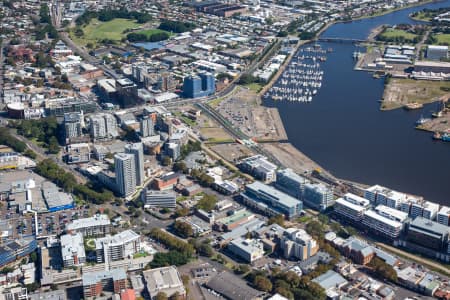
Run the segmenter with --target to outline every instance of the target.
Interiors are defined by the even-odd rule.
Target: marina
[[[435,104],[424,104],[422,109],[403,109],[380,111],[378,101],[382,98],[384,87],[384,78],[374,79],[371,74],[355,71],[353,53],[359,51],[360,47],[347,43],[321,42],[317,43],[321,49],[333,48],[332,52],[326,52],[326,61],[318,61],[323,72],[321,86],[312,100],[304,105],[300,102],[284,100],[275,100],[265,95],[262,100],[266,106],[278,108],[290,142],[298,149],[339,178],[367,184],[380,184],[409,193],[423,196],[427,200],[450,206],[450,188],[448,184],[450,159],[449,150],[450,143],[439,140],[431,143],[430,132],[411,129],[423,114],[425,118],[432,118],[431,113],[438,111]],[[411,12],[427,8],[449,7],[450,1],[444,1],[398,11],[389,14],[348,23],[339,23],[329,27],[322,35],[323,38],[343,38],[366,39],[374,28],[383,24],[417,23],[408,17]],[[437,118],[422,124],[431,132],[446,133],[441,128],[446,127]],[[292,62],[296,62],[296,57],[306,52],[299,51],[293,58]],[[313,44],[305,44],[300,49],[312,48]],[[280,87],[281,75],[274,85]],[[325,56],[325,54],[316,54],[316,56]]]
[[[326,56],[327,50],[321,48],[320,45],[316,44],[317,45],[300,48],[283,73],[263,97],[264,100],[300,102],[311,102],[321,87],[323,78],[324,72],[321,68],[321,63],[326,61]],[[330,48],[327,52],[331,52]]]

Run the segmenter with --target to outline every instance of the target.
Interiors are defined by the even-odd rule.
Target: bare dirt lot
[[[260,106],[260,97],[251,89],[244,87],[238,87],[231,97],[222,100],[218,103],[214,103],[215,109],[236,127],[240,128],[241,131],[248,136],[260,140],[269,140],[273,141],[286,140],[287,136],[277,109]]]
[[[212,145],[209,147],[215,152],[225,159],[230,162],[233,162],[246,157],[250,156],[254,154],[251,150],[244,145],[236,143],[230,143],[226,144],[222,144]]]
[[[320,169],[320,166],[298,150],[290,143],[263,143],[265,144],[260,144],[263,148],[270,152],[274,154],[281,163],[285,166],[287,166],[295,171],[300,174],[305,172],[309,172],[315,169]]]
[[[450,88],[450,82],[446,81],[431,81],[407,79],[392,78],[385,88],[383,99],[381,106],[381,110],[389,110],[399,108],[409,103],[415,103],[413,102],[424,104],[438,101],[442,99],[442,97],[447,98],[450,94],[449,92]]]

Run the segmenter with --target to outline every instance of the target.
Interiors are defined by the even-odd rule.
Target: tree
[[[307,232],[309,234],[317,238],[319,238],[323,237],[324,233],[324,230],[322,225],[320,222],[316,221],[313,220],[307,224],[305,229]]]
[[[187,237],[193,236],[194,233],[193,232],[192,227],[188,224],[182,221],[176,220],[174,223],[173,227],[175,232],[179,235],[184,238],[189,238]]]
[[[165,156],[162,158],[162,162],[161,162],[163,166],[168,166],[170,165],[172,161],[170,157],[169,156]]]
[[[205,194],[201,200],[197,203],[196,208],[201,209],[208,212],[214,209],[217,202],[217,198],[215,195]]]
[[[253,283],[256,289],[257,289],[261,291],[268,292],[272,290],[272,284],[268,278],[261,276],[256,276]]]
[[[36,263],[37,261],[37,256],[36,252],[32,252],[30,255],[30,258],[31,262]]]
[[[318,217],[318,219],[321,223],[325,225],[329,223],[329,220],[328,216],[324,215],[325,214],[320,214]]]
[[[183,217],[188,215],[190,211],[189,208],[185,207],[183,207],[181,208],[176,210],[175,213],[175,218]]]
[[[236,268],[234,270],[235,273],[240,275],[241,274],[245,274],[249,272],[251,271],[249,270],[251,270],[249,266],[245,264],[241,264]]]
[[[173,171],[177,172],[180,171],[184,173],[188,172],[187,171],[187,167],[185,162],[183,161],[178,161],[173,164]]]
[[[167,293],[161,292],[160,292],[156,295],[155,300],[168,300],[168,298],[166,294]]]
[[[284,219],[285,221],[284,215],[280,214],[279,214],[275,216],[274,216],[270,218],[269,217],[268,223],[269,225],[273,224],[277,224],[283,227],[284,227]]]
[[[51,136],[49,140],[48,149],[49,153],[54,154],[55,154],[59,153],[60,149],[58,141],[55,136]]]

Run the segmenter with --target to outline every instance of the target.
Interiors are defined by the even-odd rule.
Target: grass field
[[[450,34],[435,34],[434,37],[436,38],[437,42],[437,44],[442,45],[450,45]]]
[[[84,45],[91,43],[95,45],[101,40],[108,39],[116,41],[120,41],[125,35],[123,32],[128,29],[135,29],[140,27],[141,25],[134,20],[125,19],[121,19],[117,18],[107,22],[102,22],[94,18],[87,26],[82,27],[84,34],[81,38],[75,36],[74,31],[71,31],[71,37],[77,44]]]
[[[417,36],[416,34],[410,33],[406,31],[397,29],[392,29],[390,28],[386,30],[381,34],[381,37],[383,37],[387,39],[391,39],[403,37],[406,41],[407,40],[413,41]]]
[[[383,99],[381,106],[381,110],[389,110],[399,108],[408,103],[412,103],[414,102],[424,104],[439,101],[439,98],[449,93],[445,90],[450,90],[450,82],[446,81],[431,81],[407,79],[392,79],[385,88]]]

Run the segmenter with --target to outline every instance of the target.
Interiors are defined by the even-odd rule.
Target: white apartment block
[[[404,212],[382,205],[378,205],[374,210],[369,210],[364,212],[364,216],[362,220],[362,223],[374,232],[393,239],[398,238],[404,228],[405,223],[408,218],[408,214]]]
[[[64,267],[79,266],[86,262],[86,255],[85,253],[83,235],[79,231],[78,233],[62,235],[60,238],[61,248],[61,253]]]
[[[108,216],[104,214],[99,214],[92,217],[73,220],[72,223],[68,224],[66,229],[70,233],[74,233],[79,232],[85,237],[93,237],[104,236],[110,232],[111,223]]]
[[[370,204],[369,200],[353,194],[347,192],[342,199],[341,197],[335,201],[334,210],[337,214],[355,222],[360,222],[364,216],[364,212],[370,208]]]
[[[112,236],[108,236],[101,238],[95,240],[97,262],[100,263],[107,261],[107,262],[121,260],[132,256],[140,251],[141,247],[141,242],[140,235],[131,230],[127,230]]]

